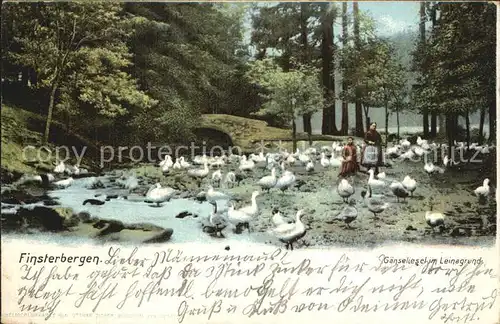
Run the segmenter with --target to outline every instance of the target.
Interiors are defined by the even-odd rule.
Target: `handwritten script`
[[[360,258],[355,252],[350,253],[293,251],[278,249],[239,254],[233,251],[221,251],[196,255],[193,250],[109,246],[92,250],[95,256],[62,256],[58,254],[37,256],[26,253],[12,256],[11,266],[9,275],[15,284],[7,283],[14,299],[7,310],[3,307],[2,317],[28,317],[50,322],[53,318],[76,317],[86,318],[131,316],[163,318],[185,323],[217,321],[229,315],[241,321],[272,316],[302,318],[319,318],[326,322],[330,316],[385,316],[395,314],[408,314],[420,322],[463,323],[489,323],[498,309],[497,271],[489,266],[485,257],[467,258],[432,257],[412,258],[371,253]]]

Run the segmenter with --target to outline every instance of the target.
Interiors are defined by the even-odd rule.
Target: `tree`
[[[309,67],[304,66],[300,66],[296,69],[286,72],[270,59],[255,61],[252,65],[247,75],[250,80],[265,89],[267,93],[260,93],[265,100],[263,107],[259,113],[276,115],[282,118],[292,125],[293,150],[295,151],[297,147],[296,134],[296,126],[295,121],[298,116],[305,114],[312,113],[323,108],[323,94],[318,77],[318,71]]]
[[[324,90],[325,106],[323,110],[322,129],[322,133],[325,134],[335,135],[338,133],[336,125],[335,85],[335,64],[334,25],[337,12],[337,8],[332,4],[328,4],[323,7],[321,24],[322,32],[321,50],[322,66],[322,78]]]
[[[7,6],[7,10],[15,11],[15,16],[24,18],[18,20],[14,32],[21,49],[9,56],[14,62],[33,68],[37,76],[37,87],[48,90],[48,106],[46,124],[43,140],[48,143],[51,122],[60,90],[64,90],[63,100],[71,92],[78,92],[78,99],[94,107],[101,114],[113,117],[127,113],[125,104],[145,108],[151,107],[155,102],[138,90],[134,80],[122,69],[131,65],[129,53],[124,41],[128,34],[129,21],[122,15],[121,4],[105,3],[26,3]]]
[[[361,49],[360,23],[360,19],[358,2],[354,0],[353,4],[353,8],[354,28],[353,33],[354,31],[354,37],[355,49],[359,52]],[[360,94],[356,91],[354,100],[355,104],[355,116],[356,122],[355,120],[356,136],[363,136],[364,134],[363,124],[362,117],[362,105],[360,101]]]
[[[343,2],[342,7],[342,40],[343,48],[347,48],[348,44],[348,19],[347,6],[347,2]],[[348,102],[344,99],[342,102],[342,108],[341,135],[348,135],[349,126],[348,115]],[[342,76],[342,92],[347,94],[347,83]]]

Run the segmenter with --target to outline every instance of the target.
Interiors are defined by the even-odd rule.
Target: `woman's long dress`
[[[376,131],[370,130],[365,133],[365,137],[364,139],[366,144],[363,149],[362,158],[361,164],[366,167],[377,167],[383,165],[383,154],[381,146],[381,138],[380,134]],[[369,144],[369,142],[373,142],[376,144]]]
[[[342,176],[347,176],[347,175],[356,173],[359,169],[359,167],[357,161],[357,151],[355,146],[353,145],[346,145],[343,150],[343,156],[344,160],[342,163],[341,170],[339,175]],[[348,157],[351,157],[351,159],[347,160]]]

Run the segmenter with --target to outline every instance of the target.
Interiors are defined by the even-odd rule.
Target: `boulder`
[[[59,207],[55,207],[51,208],[42,206],[38,206],[30,209],[24,208],[20,208],[16,215],[23,226],[30,228],[37,228],[41,230],[56,231],[62,231],[79,224],[79,219],[73,214],[73,210],[71,208]]]
[[[150,238],[143,241],[143,243],[147,244],[152,243],[161,243],[165,242],[169,240],[173,234],[173,229],[169,228],[167,228],[159,234],[156,235]]]

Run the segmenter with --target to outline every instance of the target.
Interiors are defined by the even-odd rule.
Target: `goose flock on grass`
[[[333,142],[331,146],[324,146],[320,148],[297,149],[293,154],[286,151],[241,155],[231,154],[214,157],[203,155],[197,156],[188,162],[186,158],[167,155],[156,165],[165,178],[184,173],[195,181],[200,189],[205,188],[192,198],[200,202],[207,202],[213,206],[212,211],[206,218],[204,230],[214,236],[224,237],[224,231],[232,228],[235,233],[252,232],[252,223],[259,217],[269,217],[269,227],[267,232],[291,249],[295,243],[306,235],[307,227],[303,220],[313,216],[304,206],[297,206],[294,220],[283,214],[278,205],[268,211],[259,206],[258,196],[264,195],[282,195],[307,182],[302,175],[321,172],[330,169],[339,169],[343,161],[342,153],[343,143]],[[357,205],[355,185],[352,179],[341,179],[332,189],[346,205],[332,219],[342,221],[346,224],[346,229],[350,229],[364,208],[377,220],[394,204],[406,202],[414,197],[418,187],[417,176],[406,175],[401,179],[396,179],[382,171],[376,175],[374,169],[370,169],[360,194],[361,207]],[[447,155],[436,161],[428,161],[427,157],[432,150],[437,149],[446,152],[447,146],[429,142],[418,137],[414,145],[406,138],[390,146],[385,151],[386,165],[397,163],[423,162],[422,173],[432,178],[447,172],[449,168],[456,167],[464,163],[455,161]],[[44,174],[33,177],[29,180],[52,185],[57,189],[65,189],[72,185],[75,177],[88,172],[85,168],[60,162],[53,168],[53,174]],[[158,208],[165,205],[181,191],[158,183],[153,184],[143,195],[145,203]],[[425,223],[433,229],[439,227],[442,231],[446,224],[443,210],[433,210],[435,204],[432,197],[423,198],[428,202],[423,204],[428,209],[422,211]],[[250,198],[250,204],[237,208],[235,203],[244,200],[241,194],[233,194],[227,190],[239,186],[242,181],[252,181],[255,186]],[[116,185],[132,193],[140,189],[140,181],[133,172],[123,174],[115,180]],[[485,156],[491,153],[496,147],[474,143],[468,146],[463,143],[455,143],[455,148],[465,153],[475,153]],[[493,191],[490,185],[490,180],[485,178],[482,185],[470,192],[482,200],[492,196]],[[85,188],[92,189],[104,187],[98,175],[86,178]],[[391,202],[383,192],[391,192],[395,199]],[[84,203],[93,204],[101,204],[88,199]],[[259,171],[262,175],[259,179],[253,175]],[[356,150],[361,151],[359,143]],[[332,184],[337,180],[333,177]]]

